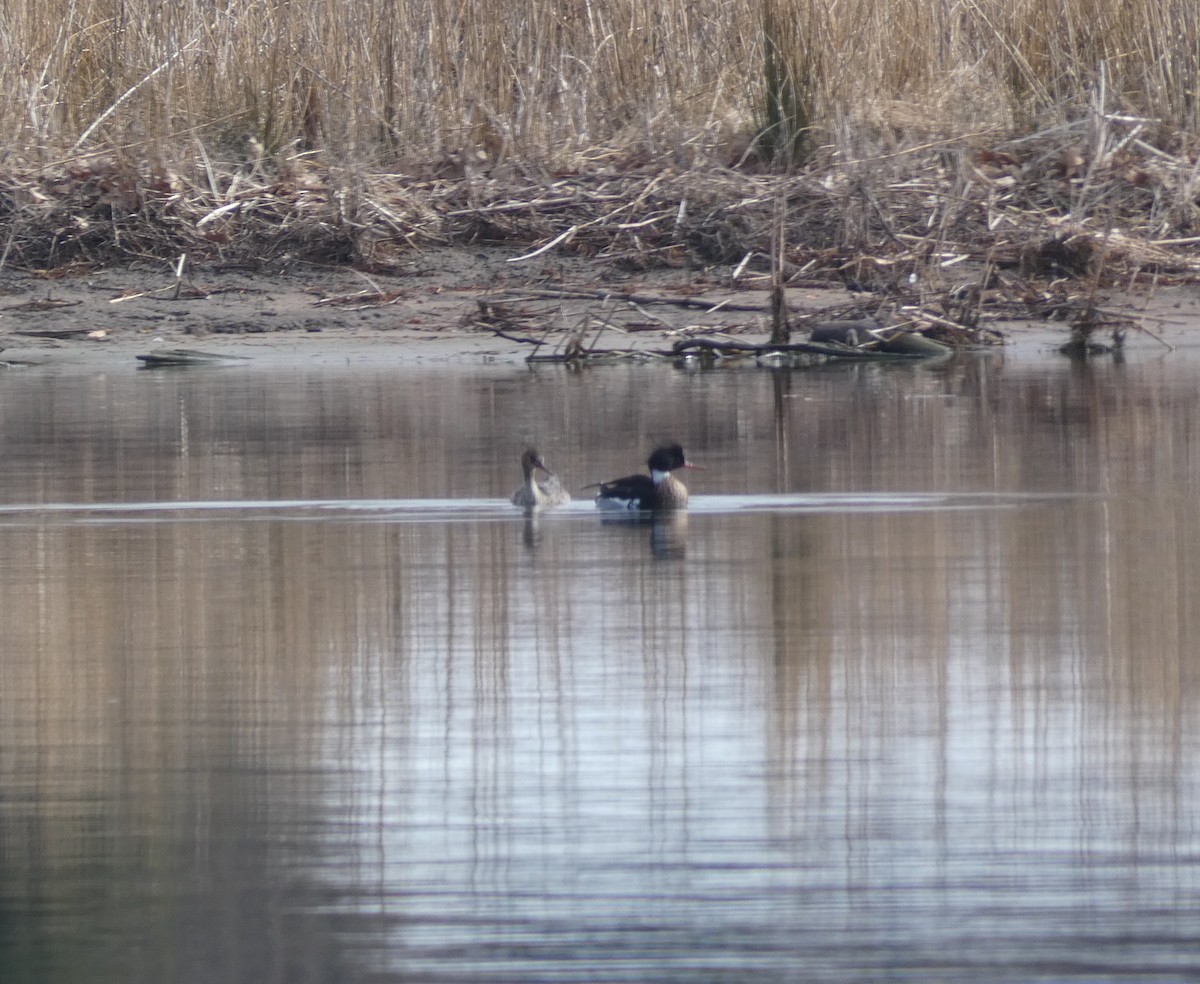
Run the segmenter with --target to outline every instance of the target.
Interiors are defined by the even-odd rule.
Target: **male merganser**
[[[659,446],[650,456],[647,462],[650,475],[636,474],[608,482],[598,483],[595,501],[599,509],[627,511],[686,510],[689,492],[681,482],[670,473],[681,468],[701,468],[686,460],[683,448],[674,442]]]
[[[548,468],[539,452],[534,447],[528,447],[524,452],[521,459],[521,465],[524,477],[524,484],[513,493],[510,500],[513,504],[527,509],[564,504],[570,500],[570,495],[563,487],[554,472]],[[535,481],[534,474],[536,470],[541,470],[547,477],[542,481]]]

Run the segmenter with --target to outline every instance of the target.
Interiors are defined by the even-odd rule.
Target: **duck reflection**
[[[540,524],[537,510],[531,508],[527,508],[524,515],[523,532],[523,543],[526,548],[531,549],[536,548],[540,535]]]
[[[606,528],[617,528],[644,532],[648,527],[650,545],[653,556],[659,559],[678,559],[686,555],[687,512],[678,510],[644,510],[621,513],[601,513],[601,525]]]
[[[650,542],[653,555],[660,559],[682,559],[686,554],[687,513],[679,511],[672,510],[663,512],[656,512],[651,519],[651,531]]]

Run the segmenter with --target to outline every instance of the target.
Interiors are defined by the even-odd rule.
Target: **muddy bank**
[[[297,264],[269,274],[216,265],[197,266],[178,279],[168,264],[99,269],[73,275],[6,272],[0,280],[0,358],[19,363],[123,362],[160,347],[184,347],[252,356],[285,355],[320,360],[523,360],[538,341],[548,353],[574,336],[611,348],[664,348],[679,340],[716,333],[752,341],[766,341],[769,330],[768,278],[735,278],[731,267],[623,272],[584,258],[544,256],[513,263],[517,250],[448,248],[414,254],[402,271],[368,275],[347,267]],[[1107,298],[1102,308],[1151,333],[1127,332],[1130,345],[1185,344],[1200,325],[1200,288],[1181,286]],[[879,306],[876,298],[839,287],[789,287],[786,299],[802,338],[805,315],[871,313]],[[1033,342],[1050,352],[1067,337],[1068,327],[1053,320],[993,317],[987,324],[1007,342]]]

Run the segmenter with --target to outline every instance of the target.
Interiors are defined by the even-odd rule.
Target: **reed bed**
[[[199,255],[260,262],[309,257],[388,269],[412,249],[438,243],[507,241],[532,250],[575,250],[631,265],[764,262],[782,213],[792,275],[856,280],[870,287],[920,265],[933,270],[966,257],[1047,275],[1088,275],[1100,257],[1110,277],[1194,276],[1200,232],[1200,9],[1194,0],[664,0],[580,0],[569,5],[541,0],[353,0],[15,0],[0,13],[0,263],[34,267]]]

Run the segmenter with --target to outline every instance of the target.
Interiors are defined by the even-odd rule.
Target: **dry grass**
[[[796,268],[874,283],[910,266],[961,256],[1052,272],[1044,244],[1060,241],[1130,277],[1145,269],[1191,276],[1192,237],[1200,234],[1197,130],[1200,123],[1200,7],[1190,0],[785,0],[511,2],[504,0],[338,0],[177,0],[20,0],[0,13],[0,267],[199,253],[268,260],[311,255],[387,268],[404,250],[434,241],[499,240],[586,250],[628,263],[747,262],[769,252],[773,203],[785,196]]]

